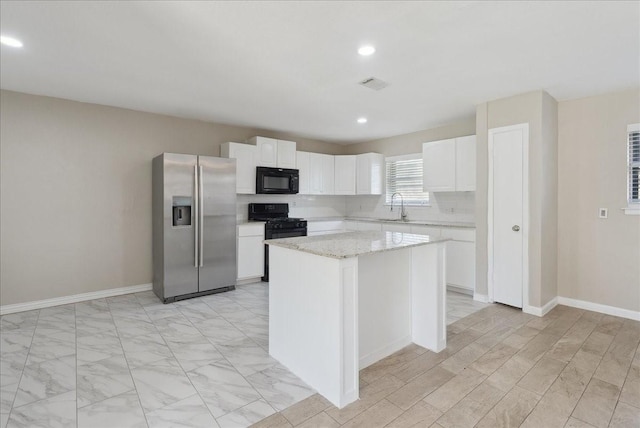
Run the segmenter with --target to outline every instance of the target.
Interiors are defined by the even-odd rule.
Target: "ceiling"
[[[4,89],[184,117],[291,133],[310,138],[347,144],[428,129],[474,116],[476,104],[541,88],[560,101],[640,86],[640,2],[606,2],[584,1],[554,2],[447,2],[359,1],[164,2],[110,1],[99,2],[5,1],[0,2],[0,31],[23,40],[23,49],[2,46],[0,61],[0,86]],[[358,85],[361,80],[374,76],[391,84],[378,92]],[[378,50],[370,57],[358,56],[357,48],[370,43]],[[364,126],[355,122],[362,115],[369,119]]]

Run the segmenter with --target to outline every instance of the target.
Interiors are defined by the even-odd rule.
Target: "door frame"
[[[522,179],[523,193],[522,222],[521,229],[523,233],[523,252],[522,256],[523,260],[522,278],[523,288],[522,293],[523,297],[522,308],[524,312],[528,312],[529,302],[529,186],[529,123],[523,123],[519,124],[488,129],[488,237],[487,241],[488,259],[487,281],[488,287],[488,301],[493,302],[494,293],[493,270],[494,263],[493,256],[494,239],[493,238],[494,227],[493,222],[493,204],[494,200],[493,175],[493,159],[494,151],[493,142],[495,134],[520,130],[523,134]]]

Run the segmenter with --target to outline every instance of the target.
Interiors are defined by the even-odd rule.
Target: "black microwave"
[[[290,169],[263,167],[257,167],[256,174],[256,194],[297,194],[299,190],[299,171],[296,169]]]

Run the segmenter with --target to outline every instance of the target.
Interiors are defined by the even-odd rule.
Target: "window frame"
[[[385,157],[384,172],[384,181],[385,187],[384,198],[384,206],[390,206],[391,202],[390,200],[392,193],[389,192],[388,162],[395,162],[405,160],[418,160],[422,161],[422,153],[413,153],[402,155]],[[418,202],[417,200],[404,200],[404,207],[430,207],[431,205],[430,201],[431,197],[430,192],[422,192],[426,194],[426,200]],[[395,199],[393,204],[399,204],[401,200]],[[423,177],[424,172],[422,174]]]
[[[636,201],[632,201],[631,196],[631,168],[636,166],[637,162],[633,162],[631,158],[631,134],[640,133],[640,122],[635,124],[631,124],[627,126],[626,141],[626,193],[625,198],[627,202],[627,207],[623,208],[625,215],[640,215],[640,198]]]

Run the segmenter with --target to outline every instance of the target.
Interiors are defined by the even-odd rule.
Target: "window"
[[[628,152],[628,164],[627,162],[628,169],[627,192],[628,208],[624,210],[626,214],[636,214],[640,215],[640,124],[634,124],[627,127]]]
[[[400,156],[386,158],[386,197],[385,202],[387,205],[391,203],[391,196],[396,192],[401,193],[405,205],[424,206],[428,205],[429,200],[429,196],[428,192],[423,192],[423,166],[422,153]],[[396,197],[394,202],[399,203],[401,198]]]

